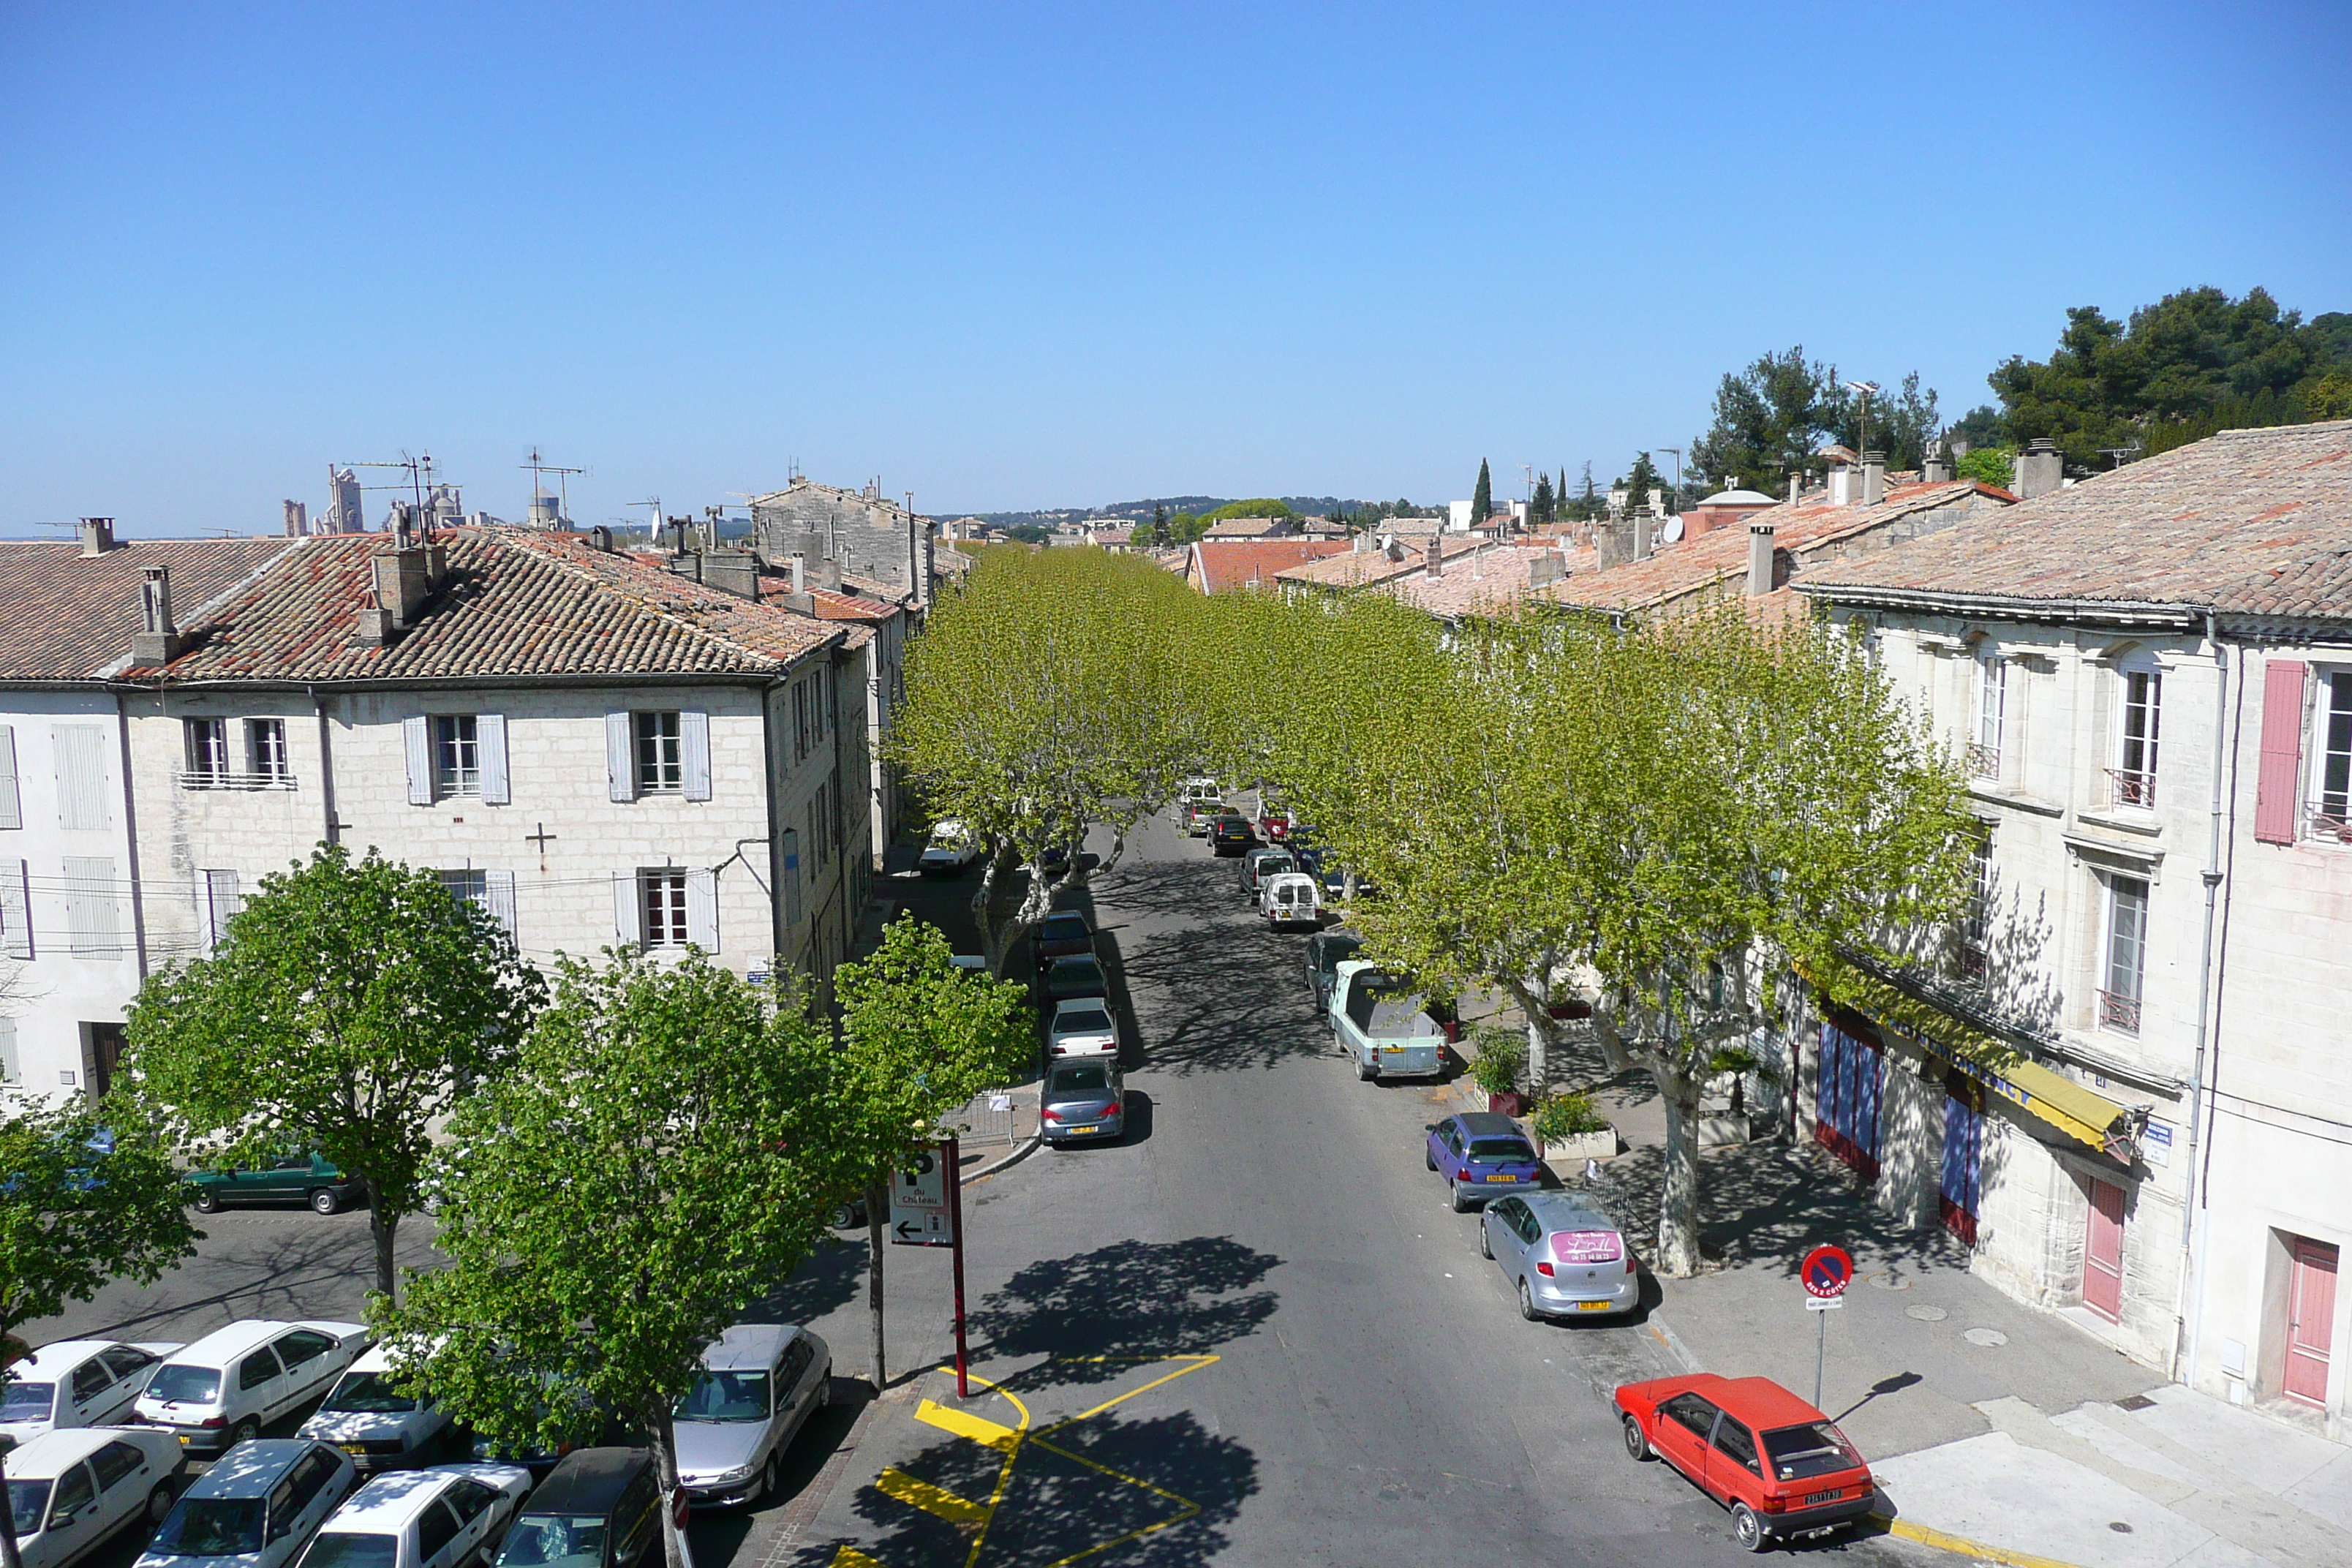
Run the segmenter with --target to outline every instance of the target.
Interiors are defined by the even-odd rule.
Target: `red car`
[[[1661,1457],[1731,1513],[1735,1542],[1748,1551],[1762,1551],[1774,1541],[1837,1530],[1873,1510],[1876,1489],[1865,1462],[1829,1417],[1776,1383],[1762,1377],[1729,1379],[1709,1373],[1622,1384],[1614,1392],[1628,1453],[1638,1461]]]
[[[1258,821],[1259,833],[1269,843],[1286,842],[1290,835],[1292,821],[1289,812],[1278,808],[1269,808],[1261,812]]]

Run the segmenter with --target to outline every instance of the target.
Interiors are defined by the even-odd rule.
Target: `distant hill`
[[[1171,517],[1179,513],[1200,515],[1226,505],[1235,499],[1204,495],[1176,495],[1116,502],[1092,508],[1072,508],[1011,512],[938,513],[942,518],[970,515],[993,525],[1007,527],[1028,525],[1048,527],[1093,521],[1117,520],[1130,522],[1150,520],[1155,506],[1163,507]],[[1351,511],[1375,504],[1394,510],[1395,502],[1370,502],[1324,496],[1286,496],[1279,498],[1297,514],[1317,516],[1330,516],[1335,509],[1344,507]]]

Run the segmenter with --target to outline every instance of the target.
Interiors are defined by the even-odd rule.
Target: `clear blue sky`
[[[655,493],[679,512],[782,483],[790,459],[818,479],[911,491],[927,512],[1095,503],[1160,492],[1465,496],[1482,455],[1514,495],[1522,462],[1620,472],[1636,447],[1678,446],[1701,428],[1721,373],[1793,342],[1882,383],[1917,367],[1956,416],[2001,356],[2048,353],[2070,304],[2124,310],[2186,285],[2263,286],[2308,313],[2352,308],[2352,7],[2313,5],[1276,6],[131,5],[0,1],[0,531],[110,512],[132,533],[276,529],[281,496],[323,506],[325,464],[429,448],[478,509],[520,516],[529,447],[593,471],[573,483],[573,515],[593,523]]]

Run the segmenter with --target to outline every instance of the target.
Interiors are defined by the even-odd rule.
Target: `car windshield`
[[[395,1389],[381,1373],[347,1373],[320,1408],[320,1412],[384,1414],[408,1413],[417,1409],[417,1399]]]
[[[1783,1480],[1801,1479],[1860,1467],[1861,1458],[1832,1424],[1819,1421],[1765,1432],[1764,1444],[1777,1479]]]
[[[20,1538],[37,1530],[52,1485],[49,1479],[12,1479],[7,1481],[8,1499],[16,1534]]]
[[[159,1370],[146,1389],[147,1395],[159,1401],[210,1404],[218,1397],[222,1373],[216,1369],[173,1363],[165,1365]]]
[[[1501,1163],[1533,1161],[1535,1157],[1530,1146],[1520,1138],[1475,1138],[1469,1143],[1468,1155],[1472,1161]]]
[[[1058,1015],[1056,1027],[1063,1032],[1107,1032],[1110,1026],[1108,1013],[1098,1009],[1066,1010]]]
[[[183,1498],[153,1539],[152,1550],[184,1556],[227,1556],[260,1552],[266,1500],[259,1498]]]
[[[1099,1067],[1087,1067],[1056,1071],[1052,1081],[1052,1093],[1069,1094],[1103,1091],[1108,1088],[1107,1068]]]
[[[746,1422],[765,1420],[770,1414],[767,1372],[703,1372],[673,1412],[678,1419],[707,1422]]]
[[[604,1556],[607,1522],[600,1516],[531,1515],[519,1519],[507,1535],[496,1560],[499,1568],[600,1568]]]
[[[1063,940],[1082,939],[1088,935],[1088,930],[1082,916],[1072,914],[1062,914],[1049,917],[1044,925],[1043,933],[1048,940]]]
[[[48,1419],[52,1414],[56,1384],[48,1383],[11,1382],[0,1393],[0,1421],[33,1421]]]
[[[322,1533],[315,1538],[300,1560],[300,1568],[396,1568],[398,1538],[391,1534],[337,1531]]]

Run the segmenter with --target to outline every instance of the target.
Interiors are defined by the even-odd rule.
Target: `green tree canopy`
[[[1282,500],[1271,498],[1258,498],[1230,502],[1205,514],[1204,521],[1209,524],[1238,518],[1288,518],[1294,515],[1292,509]]]
[[[1846,384],[1836,365],[1805,358],[1801,344],[1781,353],[1767,353],[1739,373],[1726,374],[1718,386],[1710,429],[1689,443],[1690,468],[1726,485],[1780,494],[1790,472],[1818,468],[1820,447],[1832,441],[1863,450],[1862,401]],[[1870,399],[1867,447],[1884,452],[1892,469],[1916,468],[1937,428],[1937,395],[1932,389],[1922,391],[1916,371]]]
[[[128,1012],[129,1070],[138,1092],[184,1136],[251,1163],[293,1149],[318,1151],[366,1186],[380,1290],[393,1290],[397,1224],[420,1203],[418,1181],[432,1144],[428,1130],[476,1083],[502,1070],[545,991],[502,927],[484,910],[453,896],[434,873],[384,860],[372,849],[355,863],[343,847],[320,845],[309,862],[264,879],[259,890],[232,920],[216,953],[152,975]]]
[[[1482,458],[1472,500],[1472,525],[1483,527],[1493,508],[1490,470],[1487,460]]]

